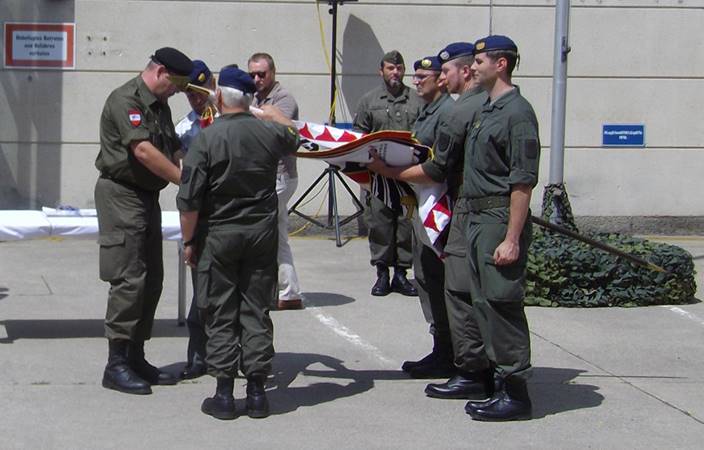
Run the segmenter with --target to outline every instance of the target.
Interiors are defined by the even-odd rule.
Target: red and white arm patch
[[[141,112],[137,109],[129,109],[128,112],[128,117],[130,122],[134,127],[138,127],[142,122],[142,117]]]

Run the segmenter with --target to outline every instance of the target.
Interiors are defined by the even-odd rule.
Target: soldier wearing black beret
[[[100,122],[100,149],[95,164],[100,173],[95,189],[95,198],[99,227],[99,259],[100,279],[110,283],[105,324],[105,333],[109,343],[109,355],[102,382],[104,387],[132,394],[150,394],[152,384],[176,384],[177,379],[148,363],[144,356],[144,342],[150,340],[155,311],[161,294],[163,278],[161,218],[158,192],[170,183],[179,184],[180,170],[172,158],[180,148],[167,99],[185,86],[194,64],[188,57],[176,49],[166,47],[156,50],[142,73],[113,91],[105,102]]]

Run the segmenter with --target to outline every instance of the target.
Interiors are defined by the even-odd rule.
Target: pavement
[[[105,389],[100,384],[107,353],[103,330],[107,285],[98,280],[98,247],[92,240],[51,239],[0,243],[0,448],[63,449],[141,448],[158,449],[225,448],[343,449],[364,448],[596,448],[600,449],[701,448],[704,435],[704,303],[676,306],[592,309],[526,308],[531,330],[534,374],[528,386],[535,406],[533,420],[509,423],[475,423],[464,412],[464,401],[430,399],[422,393],[427,381],[409,379],[398,369],[404,360],[419,358],[430,350],[431,340],[416,299],[393,294],[379,299],[368,293],[375,273],[369,265],[366,239],[351,238],[339,249],[330,238],[296,237],[291,242],[307,305],[303,311],[273,311],[276,354],[272,376],[267,383],[273,414],[267,419],[251,419],[244,415],[232,421],[220,421],[200,413],[200,402],[214,392],[214,380],[208,376],[174,386],[155,387],[152,396],[132,396]],[[165,284],[152,339],[145,348],[150,361],[177,374],[185,362],[187,330],[177,324],[177,244],[165,243]],[[702,298],[704,263],[704,237],[657,238],[689,249],[698,265],[698,298]],[[244,408],[244,380],[238,379],[234,390],[238,408]]]

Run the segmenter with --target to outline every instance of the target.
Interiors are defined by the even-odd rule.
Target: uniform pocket
[[[198,263],[196,270],[195,295],[197,306],[202,309],[206,309],[209,305],[208,299],[209,297],[211,282],[211,261],[203,261]]]
[[[99,270],[101,280],[109,282],[123,277],[129,260],[129,256],[126,246],[126,238],[124,232],[117,231],[99,234],[98,243],[100,247],[99,254]]]
[[[520,260],[513,264],[500,266],[495,264],[492,256],[490,260],[485,261],[484,274],[482,282],[484,293],[487,299],[493,301],[520,301],[524,298],[525,280],[525,264],[521,264]]]

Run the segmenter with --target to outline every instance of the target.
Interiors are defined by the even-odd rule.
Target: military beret
[[[503,50],[508,51],[518,52],[518,49],[515,43],[508,37],[501,35],[491,35],[475,41],[475,54],[492,51],[499,51]]]
[[[193,69],[189,75],[190,83],[199,86],[203,86],[212,78],[212,73],[205,63],[201,60],[193,60]]]
[[[384,61],[385,62],[386,62],[397,65],[405,65],[403,57],[400,52],[396,50],[392,50],[384,54],[382,60],[382,65]]]
[[[193,69],[193,61],[184,54],[178,50],[170,47],[164,47],[155,51],[151,58],[151,60],[158,64],[165,66],[168,71],[181,76],[188,77]]]
[[[256,92],[256,86],[251,76],[247,73],[238,68],[230,67],[226,67],[222,69],[218,78],[218,85],[222,87],[228,87],[236,89],[246,94],[250,94]]]
[[[440,72],[442,64],[439,59],[435,56],[428,56],[416,61],[413,66],[414,70],[422,69],[427,70]]]
[[[438,53],[438,58],[441,64],[463,56],[472,56],[474,51],[474,45],[470,43],[466,42],[455,42],[448,45]]]

